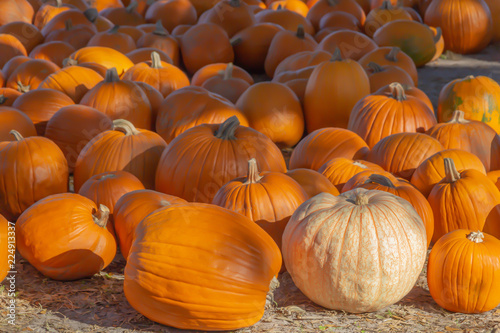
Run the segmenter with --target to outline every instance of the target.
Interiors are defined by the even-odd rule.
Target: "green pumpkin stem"
[[[304,26],[301,24],[299,24],[297,28],[296,36],[301,39],[304,39],[305,37],[305,33]]]
[[[399,83],[398,82],[394,82],[389,85],[391,92],[392,97],[398,101],[404,101],[408,98],[406,96],[404,87]]]
[[[230,0],[229,3],[230,6],[234,8],[237,8],[241,6],[240,0]]]
[[[105,82],[108,83],[116,82],[120,81],[119,74],[118,76],[117,69],[115,67],[108,69],[106,72],[105,78]]]
[[[95,23],[97,19],[99,16],[98,12],[96,8],[89,8],[83,12],[84,15],[90,22]]]
[[[158,53],[154,51],[151,54],[151,58],[152,62],[151,64],[151,68],[156,69],[164,68],[163,67],[161,63],[161,59],[159,53]]]
[[[389,178],[383,175],[379,174],[371,174],[365,182],[365,184],[370,183],[374,183],[387,187],[391,188],[395,188],[395,186]]]
[[[444,180],[448,183],[452,183],[457,181],[461,178],[460,174],[457,170],[455,165],[453,159],[449,158],[444,158],[444,162],[445,176]]]
[[[390,52],[386,55],[385,54],[385,59],[392,62],[398,62],[397,56],[401,50],[399,47],[392,47]]]
[[[74,59],[70,58],[67,58],[63,60],[63,67],[75,66],[78,65],[78,61]]]
[[[105,228],[108,222],[110,211],[108,207],[104,205],[100,204],[99,207],[99,211],[95,214],[99,214],[97,215],[93,215],[93,219],[95,224],[103,228]]]
[[[22,93],[26,93],[30,91],[30,85],[24,85],[22,82],[18,81],[17,84],[18,87],[17,90]]]
[[[156,22],[156,26],[154,32],[153,30],[153,34],[163,36],[168,36],[169,34],[167,30],[164,27],[161,20],[159,20]]]
[[[137,1],[132,1],[126,9],[126,12],[130,14],[136,10],[138,6],[139,5]]]
[[[240,124],[239,120],[236,116],[232,116],[222,123],[217,131],[216,130],[215,136],[220,139],[227,140],[232,140],[236,139],[235,134],[236,129],[237,129]]]
[[[471,232],[471,233],[467,235],[467,239],[475,243],[482,243],[484,239],[484,234],[480,231],[479,230],[475,232]]]
[[[8,99],[4,94],[1,94],[0,97],[0,106],[4,104],[5,104]]]
[[[113,172],[109,172],[107,173],[106,173],[98,178],[97,180],[103,180],[111,178],[116,178],[116,176]]]
[[[120,25],[119,27],[119,25],[114,25],[108,32],[108,33],[115,34],[119,32]]]
[[[12,130],[8,133],[12,135],[13,135],[16,141],[21,141],[25,138],[16,130]]]
[[[373,73],[378,73],[383,71],[383,67],[378,64],[374,62],[371,62],[367,64],[368,68],[372,70]]]
[[[263,177],[259,175],[259,172],[256,159],[254,158],[253,158],[248,161],[248,171],[246,179],[244,183],[245,185],[259,182],[262,178]]]
[[[337,0],[327,0],[328,5],[331,6],[335,6],[337,5],[339,1]]]
[[[465,119],[465,114],[463,111],[459,110],[455,110],[452,115],[452,117],[450,121],[447,123],[455,123],[464,124],[469,123],[469,121]]]
[[[136,128],[130,121],[123,119],[115,119],[117,120],[113,120],[113,130],[118,130],[123,132],[127,136],[140,134],[140,131],[136,129]]]
[[[329,60],[333,62],[334,61],[341,61],[343,60],[340,48],[337,47],[334,52],[333,51],[332,58]]]
[[[384,0],[380,7],[378,8],[381,10],[389,10],[393,9],[393,7],[391,1],[387,0]]]

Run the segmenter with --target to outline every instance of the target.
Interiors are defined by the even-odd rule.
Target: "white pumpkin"
[[[327,308],[356,313],[376,311],[399,301],[412,289],[423,267],[426,256],[427,243],[425,226],[420,217],[411,205],[405,200],[386,192],[359,188],[336,196],[326,193],[322,193],[310,199],[301,205],[292,216],[283,235],[283,247],[282,251],[286,267],[298,288],[314,302]]]

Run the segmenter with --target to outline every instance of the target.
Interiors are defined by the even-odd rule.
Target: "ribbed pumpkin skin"
[[[433,0],[426,11],[424,18],[426,24],[432,26],[441,28],[445,44],[445,49],[457,53],[463,54],[479,52],[489,44],[492,38],[493,30],[491,13],[486,3],[482,0]]]
[[[358,173],[367,170],[380,171],[384,171],[383,168],[373,163],[361,160],[353,160],[341,157],[337,157],[339,158],[334,158],[322,165],[318,172],[327,177],[332,184],[333,184],[341,193],[346,182],[352,177]]]
[[[121,196],[114,206],[114,226],[120,249],[120,251],[125,259],[127,259],[131,246],[135,237],[135,230],[138,224],[148,215],[156,210],[173,204],[186,203],[186,201],[177,197],[158,192],[151,190],[136,190]]]
[[[434,245],[429,257],[427,277],[430,294],[439,305],[449,311],[467,313],[482,313],[493,309],[500,304],[500,284],[496,282],[500,279],[500,241],[493,236],[483,233],[484,239],[477,244],[467,238],[473,230],[462,229],[451,232],[440,239]]]
[[[304,113],[306,124],[307,132],[310,133],[318,129],[326,127],[334,127],[347,128],[350,114],[353,107],[359,100],[370,93],[370,85],[367,74],[358,63],[350,59],[324,62],[316,66],[311,75],[307,84],[304,99]]]
[[[435,227],[435,232],[432,240],[434,243],[444,235],[453,230],[461,229],[482,230],[488,215],[494,207],[500,204],[500,192],[493,182],[485,175],[473,169],[458,171],[460,179],[453,181],[445,178],[439,183],[434,186],[428,198],[434,213]]]
[[[137,227],[135,240],[132,246],[125,269],[124,291],[128,301],[137,311],[154,321],[166,325],[184,329],[207,330],[232,330],[252,325],[262,318],[270,282],[280,269],[281,257],[278,248],[272,239],[252,221],[241,215],[213,205],[193,203],[160,209],[149,215]]]
[[[93,46],[89,46],[78,50],[71,54],[70,58],[77,61],[78,63],[95,62],[109,69],[115,67],[117,71],[120,76],[131,67],[135,64],[131,60],[120,52],[113,49],[107,47]]]
[[[286,266],[296,286],[309,298],[316,303],[327,308],[356,313],[376,311],[400,300],[412,289],[423,267],[426,256],[426,231],[421,218],[408,202],[394,195],[379,191],[368,191],[364,189],[357,189],[337,196],[324,193],[310,199],[300,206],[292,216],[283,234],[283,255]],[[359,201],[364,201],[368,204],[358,205]]]
[[[94,218],[100,218],[94,212],[99,212],[99,208],[90,200],[77,194],[64,193],[50,196],[34,204],[19,218],[16,224],[16,242],[19,253],[44,275],[53,279],[67,281],[90,277],[111,263],[116,253],[116,243],[113,236],[103,227],[94,222]]]
[[[312,132],[300,141],[293,151],[290,160],[290,169],[303,168],[307,168],[317,170],[325,163],[330,160],[337,157],[344,157],[350,159],[362,159],[368,154],[369,149],[365,142],[356,134],[345,129],[337,128],[325,128]]]
[[[16,141],[0,143],[0,188],[0,214],[10,221],[15,221],[26,209],[39,200],[53,194],[68,192],[68,168],[66,160],[63,154],[56,144],[45,137],[33,136],[28,138],[16,137]]]
[[[447,122],[451,120],[455,110],[459,110],[465,112],[465,119],[481,121],[489,125],[498,133],[500,133],[500,85],[490,78],[483,76],[468,76],[464,78],[453,80],[443,87],[439,95],[438,108],[436,113],[439,122]]]
[[[426,159],[436,153],[444,149],[440,142],[433,138],[423,133],[398,133],[386,137],[378,142],[373,148],[368,156],[367,160],[382,166],[385,170],[390,172],[399,177],[410,180],[416,168]]]
[[[9,133],[12,130],[17,130],[24,137],[36,136],[37,135],[35,127],[33,123],[29,117],[24,113],[14,108],[5,106],[0,106],[0,141],[11,141],[15,140],[15,137]]]
[[[9,232],[14,230],[9,230],[9,224],[7,220],[0,214],[0,253],[1,257],[0,262],[0,282],[4,280],[10,270],[8,259],[9,259],[9,244],[13,242],[8,242]]]
[[[141,180],[145,187],[149,189],[154,188],[154,182],[157,165],[161,155],[167,145],[163,139],[156,133],[146,130],[135,130],[138,132],[127,130],[124,134],[115,124],[115,130],[111,130],[100,133],[87,143],[80,153],[75,166],[74,173],[74,181],[75,191],[78,191],[85,181],[94,175],[109,171],[116,171],[121,170],[128,171]]]
[[[165,193],[180,197],[188,201],[193,201],[210,203],[218,190],[229,181],[235,178],[246,174],[248,169],[247,164],[249,159],[256,158],[261,171],[269,171],[286,172],[286,166],[282,154],[275,144],[264,135],[250,128],[237,125],[236,117],[234,116],[225,121],[226,125],[233,121],[232,129],[224,132],[229,134],[223,138],[216,137],[218,132],[222,125],[214,124],[203,124],[190,129],[177,137],[171,142],[161,157],[156,174],[156,190]]]
[[[436,124],[437,122],[433,112],[424,102],[417,98],[412,96],[405,96],[402,86],[399,86],[400,91],[397,92],[395,87],[391,96],[377,95],[369,95],[363,98],[354,106],[349,119],[348,129],[356,133],[372,148],[382,139],[392,134],[408,132],[424,132]]]
[[[344,186],[343,193],[356,188],[363,188],[369,190],[378,190],[390,193],[407,200],[413,207],[422,219],[425,225],[427,240],[427,246],[429,246],[434,232],[434,218],[432,209],[425,196],[421,194],[418,190],[407,181],[400,178],[393,177],[388,173],[385,172],[381,174],[377,173],[370,175],[366,173],[362,177],[359,173],[356,182],[353,182],[347,186]]]
[[[308,199],[313,197],[323,192],[331,193],[333,195],[338,195],[339,192],[335,186],[324,176],[320,173],[314,170],[302,168],[297,169],[289,170],[286,174],[300,184],[308,196]]]
[[[474,155],[465,151],[457,149],[446,149],[431,156],[421,163],[416,169],[411,178],[411,183],[421,191],[426,196],[428,196],[434,186],[438,183],[445,177],[444,158],[451,158],[453,159],[458,170],[473,169],[485,174],[486,174],[486,170],[482,162]]]

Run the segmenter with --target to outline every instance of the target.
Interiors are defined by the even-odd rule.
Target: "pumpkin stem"
[[[168,36],[169,34],[167,30],[164,27],[161,20],[158,20],[156,23],[156,27],[154,31],[153,30],[153,34],[163,36]]]
[[[465,77],[464,80],[469,81],[475,79],[475,77],[473,75],[469,75]]]
[[[230,0],[229,3],[230,6],[236,8],[240,7],[241,5],[240,1],[238,0]]]
[[[119,76],[115,67],[111,68],[106,71],[105,79],[105,82],[108,83],[116,82],[120,81],[120,80]]]
[[[89,8],[83,12],[84,15],[90,22],[95,23],[99,15],[97,9],[95,8]]]
[[[104,180],[110,178],[116,178],[116,175],[115,174],[110,172],[111,173],[106,173],[98,178],[97,180]]]
[[[8,133],[14,136],[16,140],[16,141],[20,141],[24,139],[24,137],[16,130],[12,130]]]
[[[332,58],[329,60],[333,62],[334,61],[343,61],[342,56],[340,48],[337,47],[334,52],[333,51]]]
[[[93,217],[94,223],[103,228],[105,228],[107,224],[109,218],[110,212],[109,208],[107,206],[100,204],[99,207],[99,209],[98,215],[93,215]]]
[[[233,63],[228,63],[228,64],[224,72],[224,76],[223,79],[225,80],[230,79],[232,78],[233,68]]]
[[[141,134],[140,133],[140,131],[136,129],[136,128],[130,121],[123,119],[115,119],[117,120],[113,120],[113,130],[119,130],[125,133],[126,136],[135,135]]]
[[[469,123],[469,121],[465,119],[465,114],[463,111],[459,110],[455,110],[452,115],[452,117],[449,123],[455,123],[464,124]]]
[[[131,13],[136,10],[136,9],[138,6],[138,2],[136,1],[132,1],[126,9],[126,12],[130,14]]]
[[[484,238],[484,234],[480,231],[479,230],[475,232],[471,232],[471,233],[467,235],[467,239],[475,243],[482,243]]]
[[[442,34],[442,29],[439,27],[434,28],[436,29],[436,35],[434,37],[434,41],[435,43],[439,42],[440,38],[441,40]]]
[[[361,206],[359,205],[364,205],[368,204],[368,198],[365,194],[361,192],[357,192],[356,195],[354,202],[356,205]]]
[[[240,124],[239,120],[236,116],[232,116],[222,123],[217,131],[216,130],[215,136],[220,139],[227,140],[232,140],[236,139],[235,135],[235,131]]]
[[[56,7],[59,8],[62,6],[62,0],[55,0],[56,4]]]
[[[172,204],[168,201],[166,200],[161,200],[160,203],[161,206],[169,206]]]
[[[8,99],[8,98],[4,96],[6,95],[1,94],[0,97],[0,105],[3,105]]]
[[[393,47],[390,52],[386,55],[385,54],[385,58],[389,61],[393,62],[397,62],[397,56],[401,50],[399,47]]]
[[[444,179],[447,183],[451,183],[455,182],[461,178],[460,174],[457,170],[455,165],[453,159],[449,158],[444,158],[445,179]]]
[[[279,4],[276,10],[282,10],[283,8],[281,4]]]
[[[362,163],[358,161],[356,161],[352,163],[354,164],[352,165],[360,167],[365,169],[368,168],[367,166]]]
[[[304,39],[305,37],[305,33],[304,26],[301,24],[299,24],[297,29],[296,36],[301,39]]]
[[[377,174],[371,174],[365,182],[365,184],[370,183],[374,183],[387,187],[391,188],[395,188],[395,186],[389,178],[383,175]]]
[[[338,4],[338,0],[327,0],[328,5],[331,6],[336,6]]]
[[[63,60],[63,67],[75,66],[78,65],[78,61],[74,59],[70,58],[67,58]]]
[[[65,30],[68,31],[72,30],[73,28],[73,24],[71,19],[67,20],[65,22]]]
[[[367,66],[369,66],[367,67],[373,71],[373,73],[378,73],[383,71],[383,68],[381,66],[374,62],[370,62]]]
[[[242,38],[238,37],[234,38],[233,37],[230,41],[230,43],[232,46],[236,46],[240,44],[243,41]]]
[[[405,100],[407,99],[404,88],[400,83],[396,82],[394,82],[389,85],[391,92],[392,97],[398,101],[400,102]]]
[[[388,0],[384,0],[380,7],[379,8],[379,9],[384,10],[388,10],[393,9],[392,3]]]
[[[119,33],[118,32],[120,27],[119,25],[115,25],[107,32],[113,34]]]
[[[161,63],[161,59],[159,53],[158,53],[154,51],[151,54],[151,59],[152,61],[151,68],[156,69],[164,68],[163,67]]]
[[[26,92],[30,91],[30,85],[23,85],[23,83],[19,81],[17,82],[18,88],[17,90],[22,93],[26,93]]]
[[[262,178],[263,177],[259,175],[259,171],[257,166],[257,162],[255,158],[253,158],[248,161],[248,173],[246,179],[244,183],[246,185],[255,183],[259,182]]]

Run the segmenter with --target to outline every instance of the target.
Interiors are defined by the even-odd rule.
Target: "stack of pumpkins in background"
[[[130,304],[149,319],[178,328],[216,330],[241,328],[256,323],[263,315],[267,292],[278,273],[288,270],[296,285],[313,301],[325,307],[352,312],[375,311],[398,301],[412,289],[424,265],[428,247],[433,244],[428,267],[429,291],[438,304],[451,311],[477,313],[491,310],[500,303],[500,249],[500,85],[488,78],[472,76],[450,82],[441,90],[437,110],[418,85],[417,68],[437,59],[446,50],[462,54],[478,52],[500,36],[500,13],[497,0],[277,0],[133,0],[0,0],[0,200],[2,273],[7,274],[7,220],[15,223],[17,252],[47,277],[64,281],[90,277],[111,263],[118,247],[126,260],[124,290]],[[287,164],[281,150],[294,149]]]

